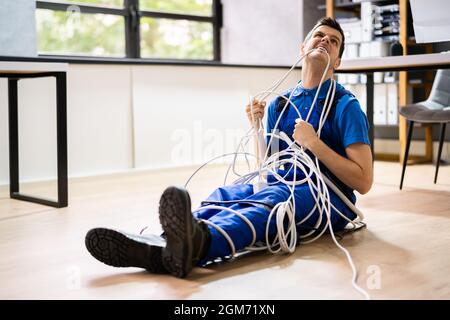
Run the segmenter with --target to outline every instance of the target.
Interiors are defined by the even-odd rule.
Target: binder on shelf
[[[390,125],[397,125],[398,123],[398,91],[397,84],[393,83],[391,84],[387,84],[387,107],[388,111],[387,116],[387,124]]]
[[[389,71],[384,73],[384,82],[387,83],[396,83],[398,80],[398,72]]]
[[[337,82],[343,85],[346,85],[347,83],[347,74],[337,74]]]
[[[345,36],[345,39],[346,43],[360,43],[362,40],[362,24],[360,19],[356,19],[358,20],[349,20],[351,21],[346,20],[342,21],[343,20],[339,20],[339,22],[341,26]]]
[[[375,84],[374,87],[374,115],[373,119],[374,121],[374,125],[386,125],[387,123],[387,97],[386,92],[387,94],[386,85],[384,84]]]
[[[359,102],[362,110],[366,115],[367,113],[367,100],[366,89],[365,85],[359,84],[352,86],[352,91],[355,96]]]
[[[347,83],[350,84],[358,84],[360,79],[359,74],[347,74]]]
[[[352,44],[346,44],[343,56],[343,58],[348,59],[354,59],[358,57],[359,57],[359,49],[360,45],[355,43],[350,43]]]
[[[369,42],[373,40],[373,25],[372,10],[372,6],[371,2],[362,2],[361,5],[361,12],[362,34],[362,41],[367,42]]]
[[[384,77],[384,72],[375,72],[373,73],[374,77],[374,83],[383,83]]]

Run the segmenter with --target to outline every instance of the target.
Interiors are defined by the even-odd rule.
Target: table
[[[443,53],[423,54],[396,56],[369,58],[361,58],[345,60],[342,60],[340,67],[334,72],[339,73],[365,73],[367,76],[366,88],[367,92],[367,117],[370,125],[369,132],[369,137],[371,144],[372,152],[373,154],[374,142],[373,113],[374,85],[373,72],[400,71],[421,70],[428,69],[443,69],[450,68],[450,52],[445,52]]]
[[[67,153],[67,84],[66,75],[68,68],[68,63],[56,63],[9,61],[0,61],[0,78],[8,78],[8,112],[9,134],[9,163],[10,185],[10,197],[14,199],[23,200],[59,208],[68,207],[68,176]],[[19,168],[18,113],[18,83],[20,79],[40,78],[43,77],[54,77],[56,82],[56,111],[57,117],[56,121],[57,143],[57,201],[50,200],[27,195],[21,194],[19,190]]]

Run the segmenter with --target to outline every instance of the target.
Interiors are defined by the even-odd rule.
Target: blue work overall
[[[291,187],[275,180],[274,176],[268,176],[269,185],[255,193],[252,184],[242,184],[230,185],[218,188],[202,203],[200,208],[193,213],[196,218],[208,220],[223,229],[231,237],[237,252],[252,243],[253,237],[251,229],[245,221],[230,211],[207,208],[200,209],[211,204],[223,206],[237,211],[245,216],[253,225],[256,232],[256,241],[265,241],[266,227],[271,210],[278,203],[286,201],[291,193]],[[345,148],[350,144],[359,142],[369,144],[368,133],[368,122],[356,98],[337,83],[336,96],[339,97],[322,129],[321,138],[328,146],[341,155],[346,157]],[[279,107],[281,99],[277,98],[269,104],[267,129],[269,133],[274,129],[282,130],[291,138],[298,114],[292,106],[286,109],[277,128],[273,127],[280,113]],[[304,219],[316,203],[307,183],[295,187],[295,217],[297,222]],[[221,233],[212,226],[208,226],[211,233],[211,244],[206,258],[199,264],[203,264],[218,257],[225,257],[231,255],[231,249],[229,243]],[[306,119],[317,89],[307,89],[303,88],[300,81],[297,86],[284,94],[288,97],[294,89],[291,99],[302,115],[302,119]],[[319,121],[327,91],[331,81],[327,80],[322,86],[319,96],[308,121],[317,130]],[[352,221],[356,216],[333,191],[329,189],[331,202],[336,208]],[[299,234],[304,234],[311,231],[319,217],[319,211],[316,209],[313,215],[297,228]],[[352,202],[356,203],[356,198],[352,190],[341,182],[321,164],[322,172],[328,173]],[[334,231],[342,230],[348,222],[332,208],[331,215],[331,221]],[[273,237],[277,231],[275,216],[270,220],[269,237]],[[293,180],[293,171],[288,168],[278,170],[280,175],[287,175],[286,180]],[[297,170],[296,179],[300,180],[305,176],[301,171]],[[278,141],[281,150],[288,146],[282,141]],[[326,221],[325,215],[319,231]]]

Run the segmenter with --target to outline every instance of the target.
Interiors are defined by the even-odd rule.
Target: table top
[[[33,62],[11,61],[0,61],[0,73],[9,73],[26,74],[30,74],[44,72],[68,72],[69,63],[62,63],[40,62]]]
[[[342,60],[341,65],[335,72],[339,73],[382,72],[387,71],[394,71],[417,70],[429,69],[450,68],[450,52],[445,52],[441,53],[423,54],[398,56],[359,58],[354,59]],[[39,62],[17,61],[0,61],[0,73],[9,73],[28,74],[44,72],[68,72],[69,63],[53,62]]]
[[[411,70],[431,69],[450,68],[450,52],[442,52],[444,53],[421,54],[414,55],[394,56],[383,57],[361,58],[342,60],[341,65],[336,71],[337,73],[366,72],[400,71]]]

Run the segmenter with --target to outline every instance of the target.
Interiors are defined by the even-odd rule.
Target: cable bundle
[[[196,211],[207,209],[212,209],[228,211],[240,217],[249,227],[253,236],[252,243],[244,249],[253,251],[266,249],[273,253],[284,252],[293,253],[299,243],[303,244],[310,243],[320,238],[328,228],[335,244],[345,253],[353,272],[352,283],[355,289],[369,299],[369,294],[356,284],[357,272],[348,250],[341,246],[336,239],[331,222],[331,209],[333,209],[356,229],[363,225],[364,216],[326,176],[322,175],[318,159],[309,155],[305,150],[294,142],[283,132],[275,133],[281,119],[288,106],[292,106],[299,116],[296,122],[301,121],[308,121],[315,106],[323,82],[330,64],[330,58],[325,49],[319,48],[307,52],[272,86],[250,98],[250,105],[252,109],[254,98],[264,102],[270,95],[274,95],[285,100],[285,104],[276,122],[272,133],[265,134],[270,138],[268,146],[272,144],[274,138],[284,141],[289,147],[269,156],[269,149],[266,145],[264,129],[261,119],[258,123],[254,118],[252,127],[241,140],[235,152],[226,154],[213,158],[198,168],[186,182],[185,187],[197,172],[209,163],[224,156],[235,155],[229,166],[224,179],[226,185],[228,175],[231,169],[239,178],[232,184],[243,184],[254,183],[255,193],[261,185],[275,184],[280,182],[289,186],[291,192],[288,199],[275,205],[270,212],[266,228],[265,243],[256,243],[256,232],[252,223],[243,215],[235,210],[214,204],[200,207]],[[327,65],[323,73],[311,107],[305,120],[303,120],[301,114],[291,99],[295,90],[287,97],[275,91],[301,61],[301,60],[314,50],[322,50],[327,54],[328,60]],[[295,222],[295,186],[307,184],[316,204],[300,222]],[[321,113],[317,134],[320,138],[322,128],[328,116],[332,106],[336,89],[336,83],[332,78],[326,97],[323,109]],[[329,186],[359,217],[353,222],[343,214],[330,202]],[[243,175],[238,174],[235,167],[238,155],[243,155],[250,171],[248,156],[254,157],[258,160],[262,157],[257,169]],[[317,211],[318,215],[317,220],[311,231],[303,235],[297,236],[297,229]],[[232,258],[237,254],[234,243],[230,236],[220,227],[208,220],[201,220],[221,233],[229,244]],[[244,151],[246,146],[251,138],[255,139],[257,150],[257,156]],[[277,233],[271,242],[269,238],[269,226],[272,219],[276,219]],[[290,167],[287,173],[283,176],[279,174],[279,168],[286,165]],[[268,174],[274,177],[276,181],[271,183],[267,182],[265,178]],[[293,180],[285,179],[292,169],[293,175]],[[297,181],[297,171],[303,173]]]

